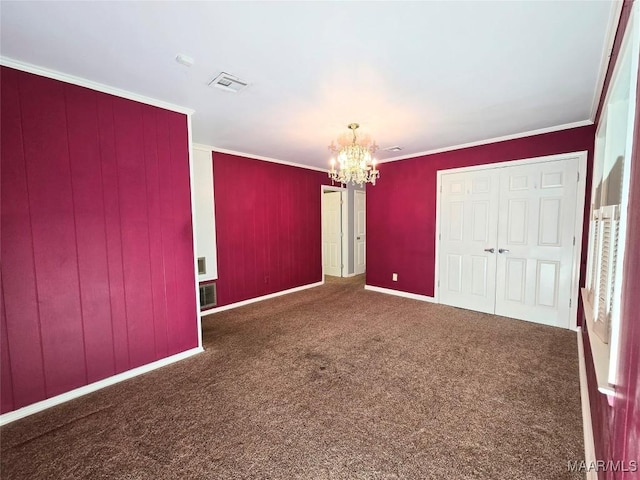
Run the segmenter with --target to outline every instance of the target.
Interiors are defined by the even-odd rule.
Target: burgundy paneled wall
[[[7,412],[197,346],[197,329],[186,116],[61,82],[3,67],[1,71],[1,253],[2,257],[1,354],[1,412]]]
[[[583,127],[451,151],[382,164],[380,168],[381,178],[375,187],[367,188],[367,265],[366,282],[370,285],[430,296],[434,296],[435,265],[436,199],[437,171],[447,169],[492,163],[578,151],[588,150],[588,166],[587,185],[592,184],[590,180],[594,139],[594,126]],[[392,272],[398,273],[398,282],[392,282]],[[583,272],[586,259],[586,248],[583,249]]]
[[[325,173],[306,169],[214,152],[213,163],[218,272],[217,288],[218,306],[224,305],[316,282],[322,281],[321,232],[321,186],[328,179]]]

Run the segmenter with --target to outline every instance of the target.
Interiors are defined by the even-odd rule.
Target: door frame
[[[353,270],[353,276],[357,275],[355,272],[356,268],[356,264],[355,264],[357,256],[356,254],[357,248],[357,235],[356,228],[357,224],[356,211],[356,195],[361,194],[365,195],[365,272],[362,274],[366,273],[366,190],[353,190],[353,239],[352,237],[353,245],[353,253],[354,257]]]
[[[348,265],[349,258],[348,243],[348,215],[347,188],[343,187],[338,187],[326,185],[321,185],[320,199],[321,201],[321,233],[320,237],[321,245],[321,262],[323,279],[325,275],[324,266],[324,250],[322,247],[323,238],[324,212],[324,207],[323,196],[325,192],[341,192],[341,252],[341,277],[345,277],[346,268]]]
[[[440,201],[442,185],[442,176],[446,174],[468,172],[548,162],[578,158],[578,175],[576,205],[576,212],[582,212],[582,215],[576,215],[574,229],[576,242],[573,251],[572,266],[571,301],[569,325],[569,329],[578,331],[577,318],[579,295],[580,261],[582,256],[583,224],[586,199],[586,181],[588,152],[584,150],[575,152],[528,158],[516,160],[448,169],[437,171],[436,196],[436,221],[435,240],[436,238],[434,281],[434,297],[436,302],[440,303],[439,269],[440,245],[440,227]]]

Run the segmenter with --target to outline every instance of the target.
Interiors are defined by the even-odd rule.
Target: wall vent
[[[223,72],[216,77],[207,85],[212,86],[225,90],[236,93],[248,86],[248,82],[244,81],[233,75]]]
[[[206,274],[206,257],[198,257],[197,261],[198,271],[198,275],[202,275]]]
[[[199,286],[200,304],[201,310],[211,308],[217,305],[216,283],[210,283],[208,284],[204,284]]]

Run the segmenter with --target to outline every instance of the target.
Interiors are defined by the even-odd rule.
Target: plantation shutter
[[[593,265],[596,271],[592,272],[592,278],[595,282],[591,295],[593,300],[594,314],[594,331],[604,343],[609,343],[611,315],[615,300],[615,280],[618,246],[619,218],[619,207],[615,205],[601,208],[598,212],[598,219],[595,229],[597,233],[597,246],[598,258],[594,259]]]
[[[589,268],[587,282],[587,297],[591,305],[595,305],[594,298],[598,282],[599,270],[600,246],[600,211],[593,211],[590,227],[591,232],[589,242],[589,257],[588,264]]]

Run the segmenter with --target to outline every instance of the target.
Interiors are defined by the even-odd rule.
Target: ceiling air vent
[[[248,82],[244,81],[233,75],[223,72],[216,77],[207,85],[214,86],[221,89],[232,92],[236,93],[248,86]]]
[[[383,150],[391,152],[397,152],[402,150],[402,147],[398,146],[392,146],[388,147],[383,149]]]

